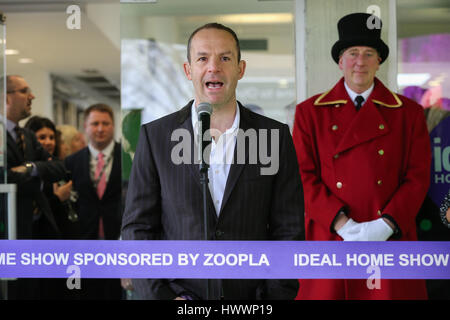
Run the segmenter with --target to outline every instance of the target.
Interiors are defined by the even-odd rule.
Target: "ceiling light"
[[[293,23],[294,19],[292,13],[269,13],[267,14],[232,14],[215,16],[210,19],[224,24],[274,24]],[[186,19],[186,20],[190,22],[197,22],[205,18],[202,16],[192,16]]]
[[[19,51],[14,49],[5,49],[5,55],[18,55],[19,53]]]
[[[293,15],[289,13],[277,13],[275,14],[237,14],[225,15],[220,17],[224,23],[235,24],[263,24],[286,23],[293,23]]]
[[[34,61],[33,59],[29,58],[22,58],[18,60],[20,64],[21,63],[24,64],[33,63]]]

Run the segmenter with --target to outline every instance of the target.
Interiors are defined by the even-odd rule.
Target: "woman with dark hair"
[[[59,145],[59,141],[57,141],[57,131],[55,126],[51,120],[47,118],[37,116],[33,116],[26,122],[25,128],[32,130],[35,134],[38,140],[47,152],[54,157],[58,157],[58,150],[57,145]]]
[[[33,222],[33,239],[72,239],[76,238],[77,230],[78,227],[76,222],[71,221],[70,203],[70,199],[72,187],[72,180],[68,181],[61,181],[58,183],[43,183],[43,191],[47,198],[58,228],[59,233],[53,230],[45,217],[41,216]],[[37,116],[32,116],[24,126],[35,133],[37,139],[46,151],[53,157],[58,157],[59,149],[59,135],[53,123],[50,119]],[[38,280],[39,299],[77,299],[76,294],[68,291],[66,286],[65,279],[56,279],[44,278]]]
[[[51,232],[46,227],[46,223],[40,219],[35,223],[34,230],[35,234],[34,238],[45,239],[55,239],[59,238],[68,239],[74,239],[76,236],[76,217],[74,217],[74,213],[70,211],[69,203],[72,189],[72,180],[67,181],[62,181],[54,184],[44,183],[44,192],[48,199],[58,227],[60,232],[60,235]],[[47,118],[36,116],[32,116],[24,126],[34,132],[38,140],[47,152],[53,157],[58,157],[60,140],[58,132],[55,126],[51,120]]]

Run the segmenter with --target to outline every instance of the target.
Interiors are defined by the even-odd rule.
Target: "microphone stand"
[[[203,200],[203,207],[204,229],[204,240],[207,241],[208,239],[208,220],[207,199],[208,185],[209,181],[208,176],[208,170],[209,166],[206,162],[205,164],[203,159],[202,158],[200,165],[200,182],[202,186]],[[210,283],[209,279],[206,279],[206,300],[210,300],[209,291],[209,287]]]
[[[207,203],[208,185],[209,181],[208,176],[209,162],[205,161],[204,152],[207,146],[208,142],[211,143],[211,139],[210,135],[208,131],[206,131],[210,129],[210,118],[212,111],[210,103],[200,103],[197,108],[198,113],[199,117],[199,134],[202,136],[199,136],[199,157],[200,163],[199,167],[200,175],[200,182],[202,186],[203,204],[204,235],[204,240],[208,241],[209,230],[208,229],[208,210]],[[206,299],[210,301],[210,280],[206,278]],[[204,140],[205,133],[207,138],[208,139]]]

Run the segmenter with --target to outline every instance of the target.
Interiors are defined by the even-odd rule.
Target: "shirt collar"
[[[238,103],[236,101],[236,112],[234,120],[232,126],[226,130],[225,134],[228,134],[234,132],[239,128],[240,120],[240,111]],[[198,118],[196,105],[196,101],[194,100],[191,107],[191,117],[193,129],[195,134],[197,135],[198,133]]]
[[[97,158],[98,155],[101,151],[106,158],[110,156],[111,156],[112,153],[114,148],[114,138],[108,145],[106,148],[100,151],[100,150],[95,149],[91,143],[88,144],[88,146],[90,153],[93,158]]]
[[[344,80],[344,85],[346,90],[352,101],[356,104],[355,102],[355,98],[360,95],[364,98],[364,102],[362,104],[363,106],[372,92],[374,88],[374,83],[365,91],[364,92],[359,94],[350,89],[350,88]]]
[[[14,129],[17,125],[16,123],[6,118],[6,122],[7,130],[10,134],[12,136],[15,138],[16,138],[16,134],[14,130]]]
[[[8,119],[6,119],[6,128],[9,132],[14,131],[14,128],[17,127],[17,123],[14,122]]]

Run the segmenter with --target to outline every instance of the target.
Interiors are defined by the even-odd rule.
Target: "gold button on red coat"
[[[342,182],[337,182],[336,185],[337,188],[340,189],[341,189],[343,185]]]
[[[337,125],[333,125],[332,128],[333,132],[334,131],[338,130],[338,126]]]

